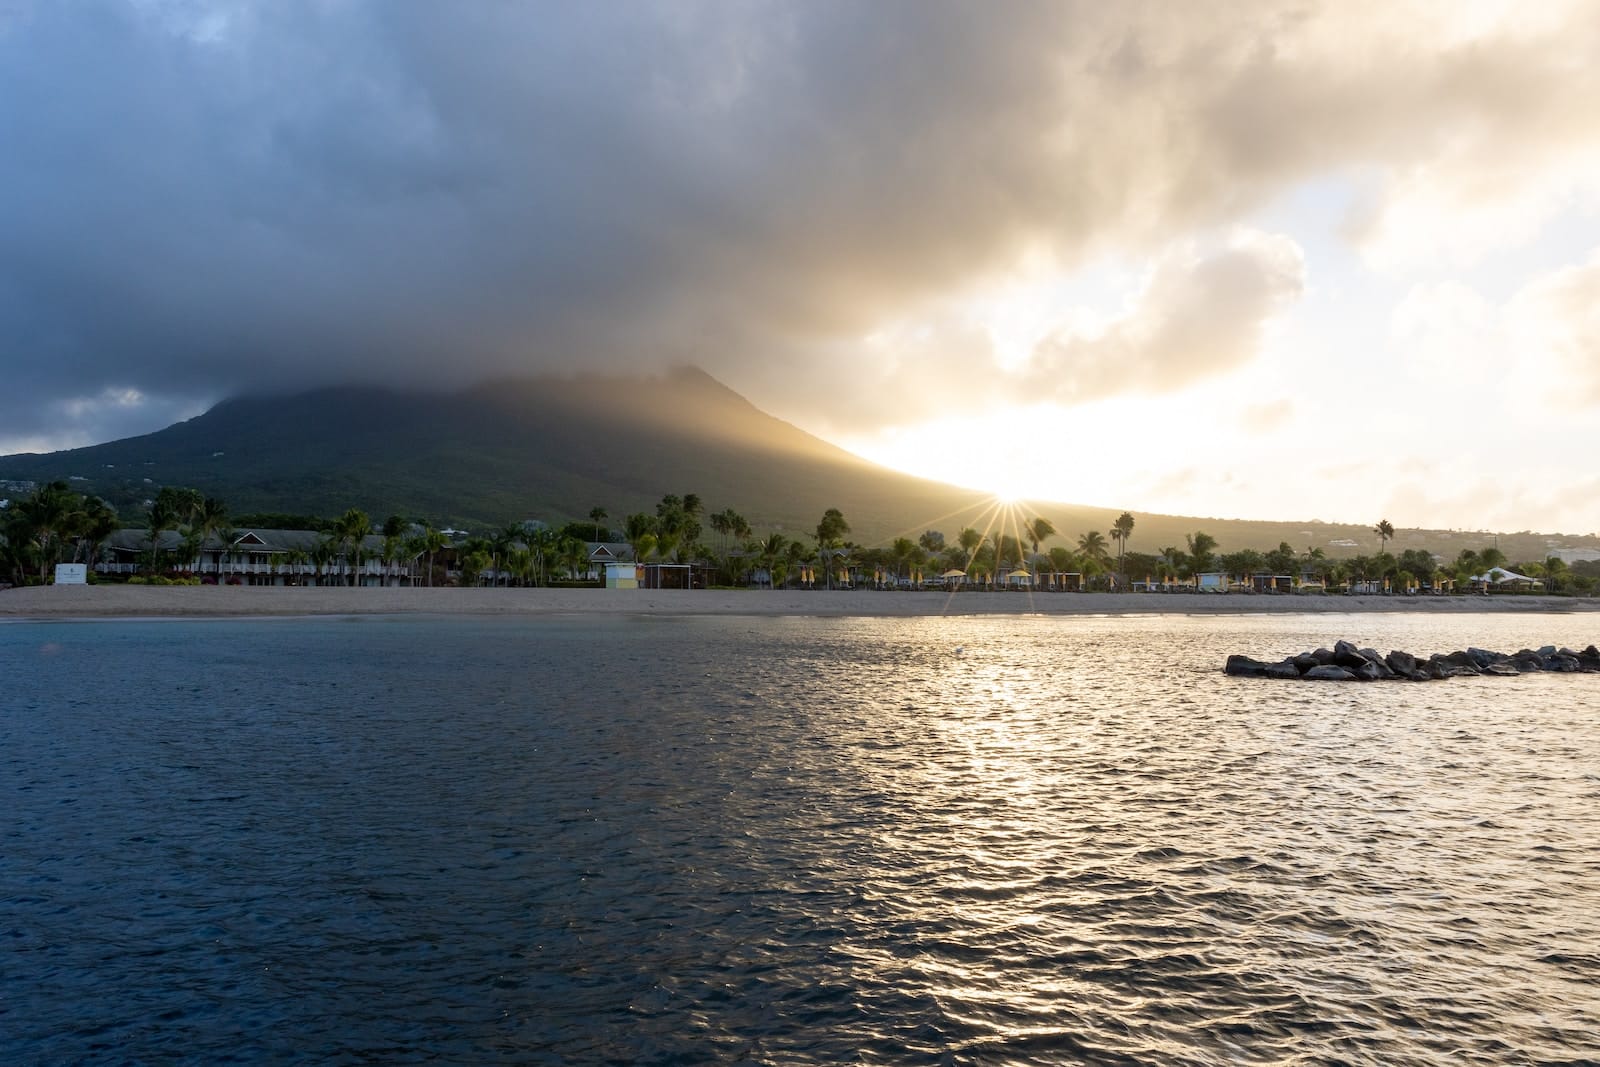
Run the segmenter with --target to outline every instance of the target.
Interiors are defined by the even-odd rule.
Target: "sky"
[[[152,431],[235,393],[353,383],[449,388],[508,374],[702,367],[773,414],[889,466],[1012,496],[1201,516],[1393,523],[1397,526],[1591,533],[1600,522],[1600,121],[1600,0],[1488,2],[968,3],[933,0],[531,3],[410,0],[0,0],[0,453],[63,448]]]

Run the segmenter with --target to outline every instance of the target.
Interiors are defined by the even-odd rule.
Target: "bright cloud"
[[[1102,329],[1088,334],[1068,327],[1039,344],[1026,376],[1030,392],[1069,402],[1126,392],[1171,392],[1235,369],[1255,356],[1267,322],[1297,299],[1304,287],[1304,262],[1299,248],[1287,237],[1251,233],[1238,236],[1227,248],[1205,256],[1186,249],[1161,256],[1128,312]]]
[[[202,398],[357,381],[447,386],[507,373],[699,363],[766,408],[808,427],[861,440],[953,413],[996,416],[1043,401],[1076,426],[1109,401],[1170,396],[1173,424],[1196,441],[1210,432],[1195,411],[1247,428],[1252,445],[1299,456],[1298,437],[1349,433],[1312,403],[1344,394],[1328,378],[1402,368],[1412,388],[1501,367],[1525,379],[1547,353],[1584,404],[1596,401],[1594,265],[1572,251],[1600,246],[1600,133],[1586,103],[1600,97],[1600,9],[1594,1],[1358,4],[1268,0],[1232,5],[1013,3],[1004,14],[957,0],[917,4],[641,2],[624,6],[188,0],[0,4],[0,350],[0,442],[73,442],[150,429]],[[1349,190],[1349,206],[1333,224],[1284,208],[1305,188]],[[1440,403],[1415,455],[1469,442]],[[1239,395],[1297,397],[1292,419],[1234,407]],[[71,403],[114,386],[138,391],[145,404]]]
[[[1535,356],[1531,369],[1541,373],[1545,387],[1553,387],[1568,404],[1588,406],[1600,405],[1600,250],[1585,263],[1561,270],[1532,282],[1513,299],[1508,310],[1517,349]]]

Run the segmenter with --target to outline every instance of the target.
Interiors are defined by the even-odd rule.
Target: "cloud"
[[[1403,464],[1409,475],[1391,489],[1382,511],[1390,515],[1428,516],[1429,525],[1468,530],[1527,530],[1527,516],[1541,515],[1541,529],[1580,535],[1599,532],[1592,503],[1600,489],[1600,477],[1575,477],[1555,470],[1523,472],[1519,475],[1485,474],[1467,464],[1448,462],[1436,463],[1414,457]]]
[[[1415,382],[1480,398],[1486,389],[1513,388],[1524,404],[1532,397],[1550,408],[1579,409],[1600,403],[1600,250],[1585,261],[1529,279],[1507,300],[1498,304],[1462,282],[1451,281],[1414,286],[1391,314],[1389,340]]]
[[[1483,5],[1441,20],[1437,6],[1250,3],[1215,12],[1167,4],[1013,3],[1002,17],[971,3],[639,3],[623,5],[438,4],[412,0],[243,4],[91,0],[6,6],[0,21],[0,356],[6,372],[0,439],[59,430],[58,401],[119,385],[141,390],[152,414],[187,397],[358,380],[450,384],[505,372],[698,362],[783,413],[828,410],[830,394],[798,383],[846,379],[868,359],[858,341],[918,316],[1033,257],[1069,274],[1111,256],[1152,267],[1140,304],[1098,338],[1067,331],[1040,348],[1040,386],[1062,398],[1106,395],[1126,379],[1157,388],[1241,365],[1265,322],[1300,291],[1299,254],[1274,237],[1206,254],[1189,251],[1313,175],[1358,172],[1372,181],[1371,211],[1350,232],[1380,248],[1441,188],[1463,209],[1528,195],[1530,227],[1589,186],[1552,180],[1596,143],[1578,100],[1598,96],[1600,23],[1581,5]],[[948,403],[948,390],[916,388],[899,411]],[[1191,354],[1179,359],[1179,329],[1190,331]]]
[[[1457,280],[1413,286],[1390,315],[1389,344],[1399,354],[1415,385],[1448,385],[1459,383],[1475,390],[1501,379],[1506,374],[1509,351],[1503,323],[1503,310],[1471,287]]]
[[[1239,424],[1246,432],[1256,435],[1269,435],[1277,432],[1292,424],[1296,415],[1296,405],[1291,399],[1281,398],[1273,401],[1250,405],[1244,408],[1239,417]]]
[[[1585,263],[1560,270],[1531,282],[1511,300],[1508,310],[1512,331],[1522,349],[1543,358],[1518,379],[1527,382],[1531,376],[1548,391],[1553,389],[1570,406],[1590,406],[1600,404],[1600,251],[1595,252]]]
[[[1030,389],[1070,403],[1126,392],[1172,392],[1243,365],[1255,356],[1265,323],[1299,296],[1304,287],[1304,265],[1300,248],[1286,237],[1251,233],[1239,236],[1229,247],[1204,257],[1186,249],[1161,256],[1130,312],[1100,332],[1086,335],[1073,330],[1050,337],[1038,346],[1027,377]]]

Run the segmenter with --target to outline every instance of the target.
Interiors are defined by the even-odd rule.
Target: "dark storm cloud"
[[[87,1],[0,6],[0,445],[42,435],[104,434],[105,389],[140,391],[152,414],[230,391],[357,381],[451,383],[511,371],[699,363],[768,401],[805,395],[794,383],[873,373],[850,340],[1041,249],[1068,268],[1103,252],[1152,257],[1191,229],[1225,222],[1306,172],[1352,160],[1426,161],[1460,127],[1481,138],[1511,129],[1528,152],[1572,125],[1542,90],[1582,69],[1526,63],[1562,36],[1425,54],[1405,20],[1307,15],[1299,4],[1241,5],[1227,24],[1179,5],[901,3],[519,4],[281,0],[258,4]],[[1217,367],[1248,359],[1257,321],[1211,332],[1236,348],[1211,354]],[[1109,387],[1100,356],[1084,349],[1083,380],[1060,395],[1085,397]],[[1075,372],[1070,345],[1050,350],[1052,377]],[[1272,288],[1237,302],[1254,315],[1283,292]],[[1167,349],[1145,346],[1154,376]]]

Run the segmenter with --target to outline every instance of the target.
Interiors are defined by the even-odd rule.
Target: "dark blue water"
[[[5,1063],[570,1063],[1483,1064],[1600,1062],[1600,679],[1553,675],[1372,686],[1261,682],[1218,673],[1229,651],[1273,658],[1340,638],[1415,651],[1593,642],[1586,617],[1322,617],[1252,619],[389,619],[13,624],[0,626],[0,1047]]]

